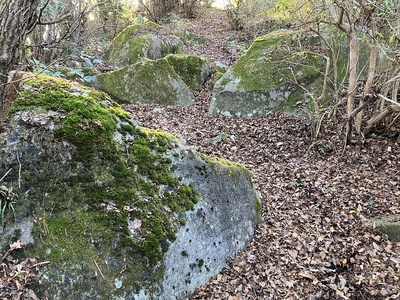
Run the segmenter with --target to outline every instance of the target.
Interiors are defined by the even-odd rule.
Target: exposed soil
[[[188,107],[162,107],[163,113],[155,109],[159,105],[126,105],[125,107],[142,126],[169,131],[204,153],[225,158],[242,163],[252,172],[254,184],[263,199],[263,218],[251,242],[228,263],[228,267],[208,283],[194,292],[190,299],[400,299],[400,245],[389,241],[387,236],[375,229],[371,218],[400,213],[400,150],[397,135],[355,140],[354,145],[343,148],[340,126],[323,129],[317,142],[312,141],[314,123],[306,116],[292,116],[273,114],[260,118],[250,119],[207,115],[211,92],[205,91],[196,94],[196,104]],[[206,10],[198,17],[185,24],[187,30],[206,40],[201,46],[189,44],[188,52],[230,64],[237,60],[241,53],[236,44],[247,39],[230,30],[226,22],[224,12]]]

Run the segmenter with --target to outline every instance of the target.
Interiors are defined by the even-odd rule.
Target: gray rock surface
[[[391,241],[395,243],[399,243],[400,241],[400,215],[394,215],[390,216],[387,216],[383,218],[376,218],[372,220],[377,228],[379,228],[382,232],[386,234]]]
[[[63,80],[40,76],[26,82],[8,118],[5,129],[0,135],[0,174],[4,174],[2,184],[10,197],[14,194],[13,210],[7,208],[0,232],[0,251],[4,251],[8,244],[18,239],[25,245],[24,255],[38,257],[40,261],[48,261],[40,268],[39,283],[34,289],[38,296],[56,299],[183,299],[196,287],[206,282],[226,265],[226,261],[242,248],[252,236],[261,212],[260,200],[252,186],[249,172],[239,164],[204,156],[185,146],[169,134],[137,127],[134,121],[106,94]]]
[[[177,232],[177,239],[171,246],[166,255],[164,280],[162,286],[164,295],[173,295],[175,297],[163,296],[159,299],[182,299],[189,292],[210,279],[210,274],[218,274],[221,269],[226,266],[227,260],[239,249],[244,248],[245,244],[251,237],[254,230],[254,220],[253,211],[259,211],[261,207],[257,202],[243,202],[239,199],[254,198],[253,188],[247,184],[250,175],[242,166],[227,162],[222,164],[218,159],[204,160],[201,156],[195,155],[192,158],[188,149],[183,159],[173,161],[177,167],[175,175],[184,178],[184,182],[191,184],[207,200],[199,202],[191,212],[187,213],[187,224]],[[177,270],[186,270],[183,273]]]
[[[97,76],[97,87],[113,96],[121,102],[128,103],[156,103],[166,105],[188,105],[193,104],[195,100],[192,93],[187,86],[166,59],[151,60],[144,59],[135,64],[127,66],[119,70],[113,72],[101,74]]]
[[[209,111],[210,114],[220,114],[228,116],[232,115],[250,117],[264,115],[291,103],[295,103],[302,98],[303,92],[299,85],[307,88],[321,77],[321,71],[324,66],[324,60],[317,55],[313,55],[308,52],[288,50],[297,48],[293,39],[294,31],[280,30],[256,39],[246,53],[222,75],[216,83],[213,90],[213,96]]]
[[[143,58],[154,59],[159,59],[171,53],[181,53],[183,50],[183,43],[178,37],[162,33],[160,26],[152,22],[148,21],[143,24],[130,25],[117,35],[111,43],[105,54],[105,59],[111,64],[122,67],[127,65],[136,63]]]

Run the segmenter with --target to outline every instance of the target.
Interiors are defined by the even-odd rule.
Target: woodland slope
[[[212,95],[210,91],[195,92],[196,104],[185,107],[164,107],[152,104],[131,104],[123,106],[140,125],[169,132],[206,154],[221,157],[238,162],[246,166],[252,174],[254,183],[263,201],[262,220],[251,242],[229,262],[229,266],[209,282],[195,291],[191,299],[359,299],[400,299],[400,244],[392,242],[373,225],[371,218],[400,214],[399,198],[400,194],[400,151],[398,134],[392,133],[372,136],[368,139],[355,139],[353,146],[343,147],[343,128],[322,127],[318,142],[312,141],[314,124],[307,115],[292,115],[274,114],[252,119],[208,115],[208,109]],[[200,11],[196,19],[168,24],[172,33],[177,26],[201,38],[202,42],[190,42],[188,33],[185,42],[187,54],[200,55],[212,61],[218,61],[231,66],[260,32],[248,33],[230,31],[223,11]],[[38,262],[27,259],[24,265],[38,267]]]
[[[357,140],[351,147],[343,148],[341,141],[344,136],[339,126],[335,130],[326,128],[321,131],[318,142],[312,142],[313,124],[307,116],[291,116],[276,114],[251,119],[208,115],[211,92],[196,93],[196,104],[188,107],[161,107],[154,105],[130,105],[124,106],[142,126],[164,130],[184,139],[200,151],[210,155],[226,158],[243,164],[251,171],[255,184],[263,200],[263,216],[262,221],[252,241],[230,262],[230,266],[206,285],[201,287],[192,295],[193,299],[400,299],[400,245],[392,242],[373,225],[371,218],[400,213],[399,199],[400,195],[400,150],[397,135],[387,135]],[[213,61],[221,61],[229,65],[239,57],[241,52],[227,39],[235,35],[223,22],[223,12],[214,11],[203,14],[186,25],[189,31],[193,32],[207,40],[200,46],[189,48],[189,54],[202,55]],[[236,35],[234,40],[246,42],[246,38]]]
[[[251,119],[231,117],[217,117],[208,115],[207,110],[210,94],[204,93],[198,95],[196,104],[189,107],[164,107],[162,115],[157,105],[130,105],[124,106],[142,126],[169,131],[204,153],[236,161],[246,166],[252,174],[256,189],[260,192],[263,203],[263,218],[252,241],[230,262],[230,266],[208,284],[198,289],[191,299],[396,299],[400,297],[399,281],[400,259],[400,245],[391,242],[372,225],[371,218],[400,213],[399,199],[400,195],[399,168],[400,147],[397,140],[384,136],[369,140],[361,141],[346,149],[338,148],[336,132],[325,131],[323,139],[317,144],[311,145],[311,123],[308,118],[300,116],[288,116],[277,114]]]

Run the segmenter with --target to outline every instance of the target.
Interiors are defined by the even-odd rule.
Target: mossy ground
[[[172,161],[164,154],[176,146],[176,141],[170,134],[137,128],[127,114],[105,94],[64,80],[43,76],[26,81],[20,96],[14,104],[12,112],[27,110],[35,112],[53,110],[61,113],[63,117],[55,119],[54,135],[57,141],[66,141],[75,148],[68,174],[54,172],[53,177],[46,178],[44,186],[46,195],[35,205],[26,201],[15,211],[26,212],[25,204],[30,206],[29,212],[34,211],[37,222],[34,232],[38,244],[30,250],[41,259],[51,261],[53,265],[75,266],[77,262],[84,264],[94,275],[100,267],[105,276],[115,274],[116,269],[127,268],[123,275],[125,283],[132,286],[133,282],[140,282],[145,278],[144,272],[151,266],[158,266],[158,272],[163,272],[159,263],[171,242],[175,240],[175,233],[184,222],[182,213],[193,208],[198,199],[198,193],[190,186],[182,183],[171,175],[173,170]],[[113,139],[116,132],[125,137],[129,137],[129,143],[122,144]],[[157,281],[162,275],[154,271],[151,277]],[[30,182],[35,174],[29,174],[24,180]],[[110,259],[117,262],[111,264]]]

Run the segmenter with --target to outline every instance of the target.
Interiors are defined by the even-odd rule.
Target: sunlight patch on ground
[[[215,0],[217,1],[213,1],[212,6],[213,7],[221,9],[225,9],[225,7],[232,1],[228,0]]]

